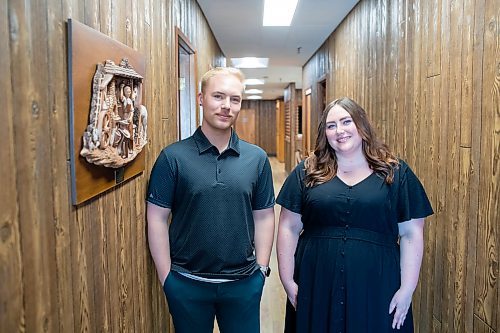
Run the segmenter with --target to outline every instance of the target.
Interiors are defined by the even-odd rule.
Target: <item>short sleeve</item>
[[[305,190],[304,179],[305,174],[304,167],[304,163],[300,162],[290,174],[285,181],[278,195],[277,203],[283,207],[293,212],[298,214],[302,214],[302,203],[303,191]]]
[[[252,204],[252,210],[258,210],[268,208],[274,206],[275,202],[274,192],[274,188],[272,176],[272,170],[269,161],[267,157],[265,157],[265,161],[261,172],[258,179],[254,197]]]
[[[175,173],[169,162],[167,153],[164,149],[158,157],[152,169],[148,187],[146,201],[148,202],[164,208],[172,208],[175,189],[176,179]]]
[[[431,204],[421,183],[415,174],[405,162],[401,161],[399,171],[399,183],[397,213],[398,223],[403,222],[418,218],[423,218],[434,214]]]

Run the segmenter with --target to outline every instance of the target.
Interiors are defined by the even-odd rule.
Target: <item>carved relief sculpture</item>
[[[104,64],[97,64],[97,68],[93,78],[91,104],[89,122],[83,136],[83,147],[79,153],[90,163],[111,168],[119,168],[131,161],[139,154],[147,142],[147,109],[141,104],[143,77],[134,70],[125,57],[118,66],[112,60],[106,60]]]

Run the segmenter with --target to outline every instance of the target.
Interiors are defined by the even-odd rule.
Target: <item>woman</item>
[[[378,139],[363,109],[350,98],[341,98],[330,103],[326,108],[320,121],[315,151],[311,156],[297,166],[285,181],[277,200],[282,207],[278,232],[277,248],[280,278],[288,296],[285,332],[390,332],[396,329],[406,332],[413,332],[411,305],[412,295],[416,287],[423,253],[423,232],[424,218],[434,213],[420,182],[405,162],[397,159],[384,143]]]

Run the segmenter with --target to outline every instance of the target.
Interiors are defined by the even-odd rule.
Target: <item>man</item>
[[[241,108],[244,76],[239,70],[232,68],[214,68],[203,76],[198,102],[203,108],[203,123],[191,137],[168,146],[161,152],[152,170],[147,197],[148,238],[150,250],[169,305],[176,332],[212,333],[216,316],[221,333],[260,332],[260,301],[265,278],[269,273],[269,260],[274,234],[274,194],[271,170],[266,153],[258,147],[240,140],[232,128]],[[172,212],[172,221],[169,226],[167,219]]]

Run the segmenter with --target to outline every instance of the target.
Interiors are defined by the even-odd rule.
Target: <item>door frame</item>
[[[181,115],[180,90],[179,73],[180,75],[179,56],[180,48],[184,49],[190,56],[189,58],[190,66],[190,86],[187,88],[191,90],[192,103],[191,104],[191,116],[195,116],[196,126],[200,126],[199,106],[197,102],[197,79],[198,75],[197,70],[197,52],[190,42],[188,37],[181,31],[179,27],[175,27],[175,62],[177,79],[176,80],[177,97],[176,101],[177,115],[177,140],[181,139]]]
[[[311,144],[312,140],[311,135],[311,124],[312,92],[312,88],[310,87],[304,90],[304,101],[302,110],[303,122],[302,121],[303,127],[302,131],[303,135],[303,141],[304,153],[303,151],[304,156],[308,156],[311,149]]]

